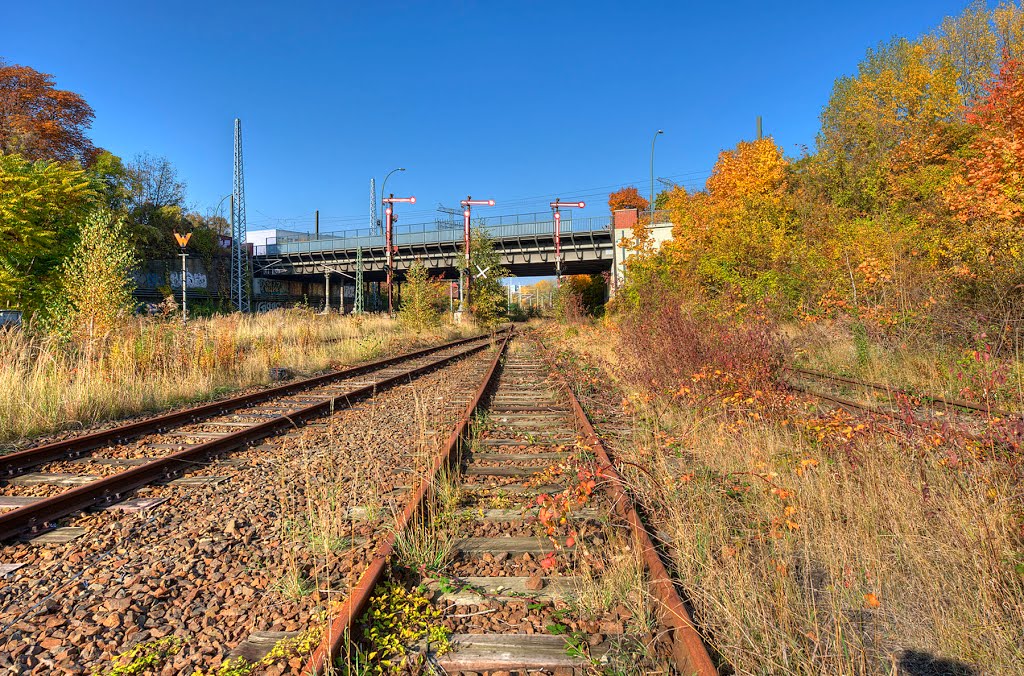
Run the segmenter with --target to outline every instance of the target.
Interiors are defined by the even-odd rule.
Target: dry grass
[[[863,431],[833,443],[806,424],[784,424],[756,404],[739,403],[727,414],[718,400],[705,407],[633,394],[634,432],[617,452],[620,458],[650,468],[654,478],[624,467],[635,492],[669,537],[675,568],[691,597],[702,629],[725,661],[741,674],[1024,674],[1024,656],[1020,628],[1024,623],[1024,559],[1021,533],[1022,496],[1013,466],[992,460],[950,463],[945,451],[880,432]],[[615,331],[583,327],[561,344],[597,362],[616,358]]]
[[[834,323],[818,325],[795,325],[787,327],[785,332],[792,347],[791,356],[794,364],[831,373],[842,374],[913,391],[982,402],[1016,411],[1024,411],[1024,345],[1021,340],[1010,340],[1000,356],[988,356],[994,341],[979,337],[976,344],[957,349],[947,345],[930,344],[926,345],[888,344],[870,337],[846,324]]]
[[[280,310],[260,315],[232,315],[194,321],[185,329],[178,323],[139,318],[88,346],[70,346],[17,331],[0,331],[0,443],[13,442],[57,430],[87,426],[97,422],[216,397],[236,389],[268,383],[270,367],[284,367],[300,375],[371,359],[406,347],[415,342],[432,342],[470,333],[470,326],[443,327],[434,334],[413,334],[386,317],[323,316],[300,310]]]
[[[626,633],[641,634],[651,633],[656,628],[654,613],[646,583],[646,578],[638,548],[633,547],[628,537],[622,537],[610,526],[605,526],[602,533],[607,544],[607,551],[612,552],[607,561],[601,561],[590,555],[579,556],[573,571],[573,606],[582,619],[598,617],[621,605],[630,611],[631,619]]]

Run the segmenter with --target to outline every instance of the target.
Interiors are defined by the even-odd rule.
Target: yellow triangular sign
[[[174,236],[177,241],[179,246],[183,248],[187,245],[191,237],[192,233],[190,232],[184,235],[174,232]]]

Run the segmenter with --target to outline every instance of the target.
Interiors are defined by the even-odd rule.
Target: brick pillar
[[[632,229],[638,220],[639,212],[637,208],[630,208],[628,209],[620,209],[613,212],[613,217],[614,227],[616,230],[625,229]]]
[[[613,214],[611,235],[612,237],[613,253],[611,282],[612,281],[610,292],[612,295],[617,291],[620,282],[619,275],[619,260],[620,256],[619,249],[617,245],[617,230],[631,230],[638,221],[639,217],[639,209],[633,208],[614,210]]]

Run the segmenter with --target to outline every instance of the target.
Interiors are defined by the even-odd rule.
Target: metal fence
[[[323,252],[384,246],[384,235],[367,228],[320,234],[319,238],[312,235],[283,238],[265,246],[256,246],[255,255],[273,255]],[[474,219],[473,227],[483,229],[494,239],[505,239],[554,235],[554,222],[549,213],[523,214],[511,216]],[[393,240],[395,245],[456,244],[462,241],[463,231],[461,223],[456,227],[446,223],[433,222],[393,226]],[[573,219],[563,218],[560,226],[561,234],[567,234],[606,231],[610,228],[611,216],[599,216]],[[546,220],[537,220],[538,215],[548,216]]]
[[[647,224],[652,223],[656,225],[671,223],[671,214],[669,210],[662,209],[660,210],[640,212],[639,217],[640,222]]]
[[[0,310],[0,328],[9,327],[16,327],[21,325],[22,317],[22,312],[17,310],[3,309],[5,310]]]

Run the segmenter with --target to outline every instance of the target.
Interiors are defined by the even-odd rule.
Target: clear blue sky
[[[719,151],[754,135],[755,116],[763,115],[765,129],[793,156],[814,141],[820,113],[836,77],[853,72],[866,49],[894,35],[918,35],[965,7],[964,0],[866,0],[859,2],[600,2],[270,3],[206,2],[7,2],[0,18],[0,57],[53,74],[59,86],[82,94],[95,109],[94,142],[127,159],[143,151],[169,157],[187,183],[190,202],[204,213],[231,189],[233,118],[242,118],[249,227],[312,228],[313,209],[320,208],[322,231],[366,225],[369,179],[401,165],[409,170],[390,179],[389,191],[417,196],[419,204],[399,212],[404,223],[431,220],[438,201],[450,206],[467,194],[499,200],[493,214],[543,210],[552,196],[583,197],[600,214],[609,189],[632,183],[648,193],[651,137],[659,127],[666,132],[657,142],[656,173],[692,186],[702,185]]]

